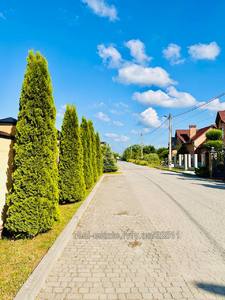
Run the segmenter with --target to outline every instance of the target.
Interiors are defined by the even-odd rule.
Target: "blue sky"
[[[77,107],[80,118],[83,115],[93,120],[96,128],[101,134],[102,139],[110,143],[115,151],[121,151],[129,145],[140,142],[140,132],[144,134],[143,143],[166,147],[168,134],[165,126],[151,133],[153,129],[159,126],[163,120],[163,116],[170,113],[174,115],[211,98],[225,91],[225,40],[224,36],[225,20],[225,1],[193,1],[109,0],[79,0],[49,1],[1,0],[0,5],[0,92],[1,109],[0,118],[11,116],[17,117],[20,92],[26,63],[26,57],[29,49],[39,50],[48,60],[53,83],[55,103],[58,111],[56,127],[60,128],[65,103],[74,103]],[[214,123],[216,111],[225,109],[224,98],[220,98],[198,110],[174,121],[174,128],[184,128],[191,124],[197,124],[198,127]]]

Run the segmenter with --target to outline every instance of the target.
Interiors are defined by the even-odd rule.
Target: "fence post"
[[[192,167],[191,160],[191,154],[188,154],[188,168],[191,168]]]
[[[194,154],[194,167],[197,168],[198,168],[198,154]]]
[[[188,154],[184,154],[184,169],[187,170],[188,168]]]
[[[182,167],[182,154],[179,154],[179,167]]]

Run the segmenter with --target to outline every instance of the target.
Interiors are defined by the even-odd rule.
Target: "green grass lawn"
[[[77,203],[69,204],[60,206],[60,221],[55,224],[52,230],[46,233],[39,235],[32,239],[16,240],[15,241],[4,239],[0,241],[0,300],[8,300],[13,299],[19,289],[29,276],[38,264],[47,251],[52,245],[59,234],[64,228],[79,207],[82,203],[81,201]]]

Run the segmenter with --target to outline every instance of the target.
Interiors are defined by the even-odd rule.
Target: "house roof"
[[[8,118],[0,119],[0,125],[16,125],[17,121],[15,118],[9,117]]]
[[[225,122],[225,110],[223,111],[218,111],[216,118],[216,123],[218,126],[219,118],[224,124]]]
[[[209,130],[211,128],[215,128],[215,125],[209,125],[209,126],[202,128],[198,130],[197,131],[196,135],[193,137],[192,137],[191,141],[194,141],[198,138],[203,134]]]
[[[185,130],[181,129],[183,130],[176,130],[176,138],[178,138],[184,143],[188,142],[189,140],[189,130]]]
[[[12,135],[8,133],[0,131],[0,138],[7,139],[15,140],[13,139],[16,138]]]
[[[189,129],[181,130],[176,130],[176,138],[181,139],[179,140],[183,143],[189,143],[193,142],[197,139],[207,131],[211,128],[215,128],[215,125],[210,125],[208,126],[197,130],[195,135],[190,139],[190,133]]]

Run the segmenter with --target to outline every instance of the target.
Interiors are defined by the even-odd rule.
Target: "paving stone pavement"
[[[122,174],[106,176],[103,181],[92,202],[82,218],[71,239],[49,275],[37,298],[41,300],[48,299],[131,299],[135,300],[142,299],[194,299],[198,300],[209,299],[225,299],[225,265],[224,261],[225,235],[225,189],[217,187],[213,189],[208,182],[199,181],[173,174],[125,163],[121,163]]]

